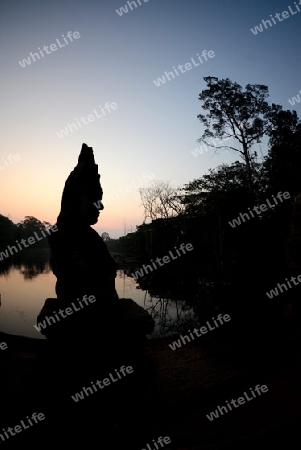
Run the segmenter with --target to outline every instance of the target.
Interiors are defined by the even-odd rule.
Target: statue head
[[[66,180],[61,202],[61,210],[57,220],[57,225],[69,225],[73,227],[79,225],[92,225],[97,223],[100,210],[104,209],[102,202],[103,193],[100,182],[100,176],[98,173],[98,165],[95,164],[93,151],[92,147],[88,147],[85,143],[82,146],[77,165]]]

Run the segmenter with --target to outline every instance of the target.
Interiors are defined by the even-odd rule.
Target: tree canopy
[[[203,90],[199,95],[199,99],[202,103],[203,110],[209,110],[209,114],[200,114],[196,117],[204,124],[205,129],[198,141],[219,148],[227,148],[239,153],[247,167],[247,171],[249,188],[253,190],[253,165],[255,161],[256,154],[251,150],[254,143],[260,143],[264,135],[269,135],[273,126],[272,120],[275,114],[281,110],[281,105],[270,104],[266,101],[269,95],[267,86],[258,84],[247,84],[244,91],[241,85],[228,79],[219,79],[216,77],[209,76],[204,78],[208,88]],[[207,138],[214,138],[227,139],[232,138],[237,145],[222,144],[217,147],[209,143]]]
[[[180,194],[178,189],[172,188],[169,182],[154,181],[151,186],[144,188],[140,188],[140,193],[143,209],[144,207],[144,214],[145,222],[147,219],[154,220],[161,218],[166,219],[176,216],[184,209],[180,200]]]

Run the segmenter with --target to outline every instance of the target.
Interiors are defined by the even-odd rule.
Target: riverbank
[[[9,444],[22,444],[26,438],[35,442],[44,436],[52,442],[83,443],[101,442],[111,436],[111,448],[117,448],[121,445],[139,449],[159,436],[169,436],[172,443],[165,448],[186,450],[210,448],[246,448],[256,441],[279,439],[281,434],[286,443],[285,448],[289,449],[288,440],[298,424],[301,400],[300,384],[301,366],[300,352],[293,351],[287,356],[280,347],[278,356],[266,354],[264,349],[261,354],[242,355],[241,349],[215,340],[205,349],[204,343],[194,342],[173,352],[169,347],[175,337],[147,341],[144,350],[144,357],[131,377],[107,388],[107,392],[100,392],[78,404],[71,401],[70,394],[80,390],[83,385],[88,386],[98,373],[104,371],[102,355],[95,352],[93,371],[82,365],[80,359],[74,361],[73,367],[64,365],[64,359],[52,354],[47,341],[8,335],[0,333],[0,342],[6,341],[8,348],[0,352],[2,397],[1,429],[10,426],[35,411],[45,414],[46,420],[33,430],[11,438]],[[257,384],[266,384],[270,390],[267,394],[211,422],[205,416],[231,398],[236,398]]]

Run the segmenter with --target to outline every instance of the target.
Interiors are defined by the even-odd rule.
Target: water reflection
[[[186,331],[193,325],[196,326],[197,322],[193,309],[186,305],[184,301],[166,299],[164,298],[159,298],[150,297],[149,301],[150,305],[148,307],[145,303],[145,308],[154,319],[156,324],[155,328],[151,336],[152,338],[159,337],[163,337]],[[149,295],[147,291],[145,295]]]
[[[2,303],[0,311],[0,330],[7,333],[21,335],[41,339],[45,338],[34,327],[37,316],[44,304],[46,298],[56,297],[55,290],[56,277],[52,273],[49,263],[49,252],[42,250],[34,250],[31,255],[26,255],[24,259],[12,262],[4,267],[0,265],[0,299]],[[147,289],[141,289],[133,278],[128,276],[125,270],[118,270],[116,280],[116,289],[120,298],[131,298],[150,313],[156,323],[155,328],[149,338],[158,338],[185,331],[197,322],[193,309],[187,305],[183,299],[172,300]]]
[[[20,272],[24,277],[24,279],[32,279],[38,276],[39,274],[48,273],[50,272],[50,267],[46,265],[39,263],[41,264],[35,264],[31,266],[27,266],[21,265],[16,268],[19,268]]]
[[[49,273],[51,270],[49,262],[50,256],[50,249],[36,249],[27,252],[23,250],[22,254],[14,257],[13,261],[4,261],[0,263],[0,276],[8,276],[11,270],[18,269],[25,279],[32,279],[43,273]]]
[[[143,288],[131,277],[127,275],[128,271],[125,269],[118,271],[116,281],[116,287],[119,297],[131,298],[141,306],[148,311],[155,321],[155,330],[147,337],[152,338],[158,338],[186,331],[193,325],[196,327],[199,322],[192,306],[188,306],[187,302],[183,299],[179,298],[168,298],[160,293],[160,288],[154,289]]]

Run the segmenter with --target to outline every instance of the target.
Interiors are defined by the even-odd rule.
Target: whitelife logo
[[[28,416],[26,417],[27,421],[27,424],[25,420],[21,420],[20,425],[16,425],[13,427],[9,427],[5,430],[3,427],[3,433],[0,433],[0,437],[2,441],[3,442],[8,439],[11,437],[9,436],[14,436],[22,431],[27,429],[31,426],[33,426],[39,422],[45,419],[45,415],[42,413],[33,413],[30,419]]]
[[[135,185],[136,180],[131,180],[131,184],[129,184],[123,187],[118,189],[112,193],[104,196],[103,200],[97,200],[99,201],[93,203],[96,208],[98,209],[102,209],[104,204],[106,205],[120,198],[120,193],[123,197],[124,196],[133,191],[133,188],[137,189],[141,188],[144,184],[155,179],[155,175],[153,173],[149,173],[149,174],[144,173],[142,177],[137,176],[138,182],[141,184],[137,186],[136,183]]]
[[[53,312],[54,316],[46,316],[45,320],[41,322],[38,322],[37,325],[34,325],[35,329],[40,332],[41,330],[46,328],[48,323],[49,326],[53,323],[55,324],[57,320],[60,321],[60,317],[57,315],[60,314],[61,318],[65,318],[70,315],[74,312],[79,311],[85,307],[82,303],[83,302],[87,306],[92,303],[96,302],[96,297],[93,295],[89,295],[91,296],[84,295],[81,302],[79,298],[77,299],[80,306],[80,308],[76,308],[77,305],[73,302],[72,301],[71,305],[64,310],[60,309],[57,314],[56,311]]]
[[[272,195],[273,201],[274,199],[274,204],[271,204],[269,200],[268,199],[266,200],[267,204],[267,205],[263,203],[264,204],[258,205],[253,207],[253,211],[254,211],[260,216],[262,212],[263,212],[267,211],[268,207],[273,209],[278,203],[279,200],[281,204],[282,203],[284,198],[286,200],[291,197],[289,193],[290,192],[278,192],[277,197],[278,197],[278,202],[277,200],[274,195]],[[242,224],[241,220],[241,218],[244,223],[246,220],[250,220],[250,218],[249,213],[253,219],[255,217],[253,212],[252,212],[251,208],[248,208],[248,213],[240,213],[240,217],[238,217],[228,222],[231,227],[234,228],[239,225]]]
[[[301,275],[297,275],[299,276],[297,277],[292,276],[289,282],[288,278],[286,278],[286,283],[288,284],[282,283],[284,284],[278,283],[276,287],[269,292],[266,292],[266,294],[271,300],[275,295],[275,297],[279,295],[278,288],[281,294],[282,292],[283,294],[283,289],[284,287],[286,292],[290,287],[290,289],[293,287],[290,282],[294,283],[295,286],[301,283]],[[298,281],[295,280],[297,279]]]
[[[115,10],[118,14],[120,16],[129,12],[128,7],[129,5],[130,9],[130,10],[134,10],[133,9],[132,5],[134,4],[135,8],[137,8],[137,2],[141,7],[142,5],[142,4],[140,0],[135,0],[137,1],[127,1],[127,4],[122,7],[118,8],[120,9]],[[143,3],[147,3],[150,0],[142,0],[145,2]]]
[[[127,367],[123,365],[119,370],[115,369],[115,375],[117,375],[117,378],[114,378],[114,374],[110,373],[109,372],[109,377],[103,379],[102,381],[98,380],[94,384],[91,380],[91,383],[92,387],[83,387],[83,390],[70,397],[76,402],[85,398],[85,396],[89,396],[90,392],[92,395],[94,392],[98,392],[98,390],[95,384],[97,385],[99,389],[105,389],[103,388],[112,384],[111,381],[114,383],[126,376],[134,372],[134,370],[132,366],[127,366]]]
[[[83,128],[80,122],[81,120],[84,125],[87,125],[92,122],[94,122],[96,118],[100,118],[107,115],[103,108],[102,105],[98,105],[103,115],[99,115],[95,108],[93,111],[94,114],[90,114],[87,116],[82,116],[78,121],[78,118],[75,118],[77,125],[74,123],[68,123],[66,127],[58,132],[56,132],[57,136],[61,139],[65,136],[68,136],[69,132],[71,133],[78,130],[78,128]],[[118,108],[118,107],[117,103],[113,102],[107,102],[104,106],[104,108],[106,108],[108,112],[109,113]]]
[[[298,94],[290,99],[288,99],[288,102],[292,105],[290,106],[294,106],[296,103],[300,103],[301,99],[300,95],[301,93],[301,89]]]
[[[7,343],[3,341],[3,342],[0,343],[0,350],[6,350],[8,347]]]
[[[46,230],[40,229],[40,230],[43,237],[42,238],[36,233],[38,232],[34,232],[35,237],[31,237],[27,238],[28,244],[27,246],[26,239],[21,239],[21,243],[20,241],[16,240],[16,244],[19,248],[20,249],[18,250],[16,246],[12,245],[13,246],[7,246],[7,250],[5,251],[0,252],[0,261],[2,261],[3,257],[8,258],[9,254],[14,255],[13,250],[17,253],[20,250],[22,250],[29,247],[29,245],[32,245],[46,237],[45,230],[50,236],[51,232],[55,232],[59,230],[58,229],[56,225],[54,225],[50,227],[45,229]],[[22,248],[21,244],[25,247]]]
[[[255,35],[264,31],[262,23],[267,30],[267,22],[270,28],[271,27],[284,20],[290,17],[290,14],[294,15],[300,12],[301,10],[299,7],[301,4],[301,0],[300,0],[298,4],[294,2],[296,8],[296,12],[292,10],[291,6],[288,6],[290,13],[287,11],[283,11],[281,14],[282,18],[281,18],[279,13],[276,13],[274,17],[270,14],[271,20],[261,20],[262,24],[256,26],[255,27],[250,29],[251,32]],[[275,21],[275,17],[277,18],[278,22]]]
[[[255,392],[254,392],[251,387],[250,390],[252,395],[251,399],[246,392],[243,393],[244,397],[240,397],[236,400],[232,399],[230,402],[226,401],[226,406],[220,406],[218,405],[217,409],[213,412],[209,413],[211,414],[205,416],[211,421],[219,417],[219,414],[223,415],[225,411],[225,413],[227,413],[233,409],[229,403],[230,403],[236,408],[237,408],[241,405],[245,404],[245,400],[250,401],[257,397],[256,396]],[[268,392],[268,387],[265,385],[260,386],[260,384],[256,385],[254,389],[260,397],[261,393],[264,393]],[[237,400],[238,404],[237,406],[236,402]]]
[[[154,448],[152,448],[150,444],[147,443],[146,446],[147,447],[140,450],[160,450],[158,449],[165,447],[163,446],[171,443],[171,440],[169,436],[165,436],[164,439],[161,435],[155,442],[154,438],[152,441],[154,445]],[[161,447],[160,447],[156,444],[160,444]]]
[[[0,164],[0,171],[4,170],[6,168],[10,166],[8,165],[13,165],[15,161],[20,161],[20,155],[18,154],[9,154],[6,158],[2,157],[3,162],[4,166],[3,168]],[[2,165],[2,162],[1,163]]]
[[[152,258],[151,261],[153,268],[151,266],[149,265],[143,265],[141,269],[139,269],[134,273],[136,274],[130,274],[137,280],[139,276],[143,278],[144,274],[148,274],[148,270],[153,271],[153,269],[158,269],[155,263]],[[166,255],[161,258],[157,258],[156,259],[157,264],[162,267],[165,264],[169,263],[171,261],[170,256]],[[182,254],[186,254],[185,248],[185,246],[187,251],[189,251],[193,250],[193,247],[191,243],[186,244],[186,245],[182,243],[179,248],[182,252]],[[171,256],[172,260],[178,259],[178,257],[182,256],[178,248],[174,247],[178,255],[178,256],[173,255],[172,251],[169,251],[169,255]],[[161,263],[161,259],[163,260],[163,263]]]
[[[230,315],[226,314],[222,315],[223,314],[219,314],[216,318],[211,317],[213,321],[216,326],[212,328],[210,325],[209,321],[206,322],[207,328],[206,326],[202,326],[198,332],[198,329],[196,328],[195,327],[192,333],[191,330],[188,330],[190,337],[187,335],[180,335],[180,339],[176,341],[175,341],[171,344],[169,344],[169,346],[173,351],[180,347],[188,342],[190,342],[196,338],[193,334],[194,332],[197,337],[200,337],[208,332],[207,326],[209,328],[209,332],[219,327],[219,325],[217,321],[219,321],[220,325],[224,325],[224,322],[229,322],[231,319]],[[186,343],[185,341],[186,338]]]
[[[166,81],[165,76],[169,82],[171,79],[170,77],[171,75],[173,80],[175,77],[175,73],[178,77],[180,75],[178,71],[179,69],[181,73],[185,73],[193,68],[198,66],[204,62],[198,52],[197,54],[198,59],[201,63],[197,63],[193,58],[190,59],[193,64],[193,65],[189,62],[184,65],[179,64],[177,68],[173,65],[174,72],[169,72],[165,71],[162,77],[157,78],[157,80],[153,80],[153,83],[158,87],[162,86],[160,85],[166,83]],[[211,58],[215,57],[215,53],[211,50],[207,52],[206,50],[203,50],[202,54],[201,54],[205,61],[208,61],[207,54],[209,58]]]
[[[29,66],[31,63],[31,58],[34,63],[36,61],[36,57],[39,61],[41,59],[40,54],[44,59],[45,56],[43,52],[43,50],[47,54],[51,54],[51,52],[55,52],[58,48],[59,45],[59,49],[60,48],[64,47],[69,44],[69,43],[65,36],[63,34],[62,36],[64,40],[65,44],[63,44],[58,40],[60,39],[56,39],[58,46],[56,44],[52,44],[49,46],[50,50],[49,52],[48,50],[48,46],[44,45],[43,49],[42,51],[39,46],[38,48],[40,55],[37,53],[34,53],[30,52],[29,56],[21,61],[19,61],[20,67],[25,68],[27,64]],[[81,37],[78,31],[73,32],[73,34],[70,30],[67,34],[67,38],[72,42],[73,42],[72,36],[75,40],[80,38]]]

